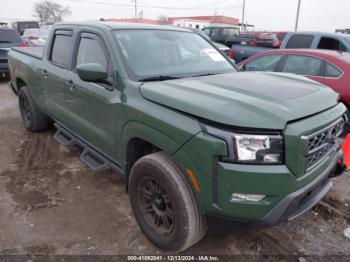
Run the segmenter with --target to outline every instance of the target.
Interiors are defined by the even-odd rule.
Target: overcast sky
[[[138,11],[143,10],[143,17],[156,19],[161,14],[168,16],[212,15],[217,14],[236,17],[241,20],[242,8],[242,4],[243,0],[179,0],[175,1],[153,0],[138,0]],[[337,28],[350,28],[350,0],[302,0],[299,29],[304,30],[334,31]],[[263,30],[294,30],[297,5],[298,0],[246,0],[246,21],[251,24],[254,24],[256,29]],[[134,15],[133,0],[55,0],[56,2],[70,7],[73,14],[65,19],[75,21],[78,20],[94,20],[102,17],[107,18],[129,18]],[[0,0],[0,21],[4,20],[9,21],[15,19],[33,19],[33,5],[39,0]]]

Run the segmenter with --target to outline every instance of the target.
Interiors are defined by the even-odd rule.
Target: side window
[[[336,50],[341,51],[346,51],[346,47],[338,40],[333,38],[327,37],[322,37],[317,48],[320,49]]]
[[[210,36],[213,40],[217,39],[220,35],[220,29],[212,29],[211,31],[211,35]]]
[[[325,77],[334,78],[339,78],[342,74],[342,70],[341,72],[338,68],[327,62],[326,61],[325,72]]]
[[[69,51],[72,45],[72,36],[63,34],[56,34],[54,37],[51,53],[50,58],[49,60],[53,62],[55,64],[62,67],[67,67],[69,62]]]
[[[289,55],[284,65],[282,72],[293,73],[298,75],[313,76],[322,76],[321,71],[322,60],[317,58],[307,56],[295,55]]]
[[[209,37],[210,33],[210,29],[206,28],[208,29],[204,29],[203,32],[207,34]]]
[[[283,55],[265,55],[267,56],[260,57],[253,60],[247,63],[244,68],[246,72],[247,71],[267,71],[271,72],[273,71]]]
[[[100,43],[95,39],[82,37],[80,41],[79,47],[78,49],[76,65],[84,64],[89,63],[96,63],[100,64],[103,68],[107,70],[108,63],[102,47]]]
[[[286,46],[286,48],[310,48],[312,43],[314,39],[314,36],[310,35],[294,35],[290,37]]]

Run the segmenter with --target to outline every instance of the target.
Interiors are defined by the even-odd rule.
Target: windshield
[[[347,37],[344,37],[349,44],[350,42],[350,36],[345,36]]]
[[[131,80],[140,81],[149,78],[161,76],[163,80],[166,80],[165,75],[169,78],[177,78],[190,77],[208,74],[217,74],[237,71],[233,65],[218,51],[207,41],[200,36],[191,32],[187,32],[160,30],[115,30],[113,32],[116,38],[118,46],[121,52],[123,61],[125,65]]]
[[[37,29],[26,29],[23,34],[23,36],[27,36],[31,35],[40,37],[45,38],[48,36],[49,30]]]
[[[0,29],[0,47],[6,47],[11,45],[13,46],[22,43],[22,40],[16,31],[12,29]]]

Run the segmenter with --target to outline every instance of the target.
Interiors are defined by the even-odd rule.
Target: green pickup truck
[[[307,211],[323,198],[332,186],[330,178],[344,173],[343,154],[338,139],[347,120],[345,106],[338,102],[338,95],[330,89],[303,77],[270,73],[238,72],[232,62],[218,51],[214,45],[192,31],[181,28],[123,23],[97,23],[64,23],[53,26],[46,48],[13,48],[9,53],[10,85],[17,95],[24,126],[32,132],[44,130],[53,122],[57,130],[54,138],[63,145],[78,145],[82,147],[81,160],[95,172],[110,169],[114,170],[124,178],[133,211],[140,228],[151,242],[166,251],[178,251],[186,249],[200,240],[206,232],[208,218],[233,222],[231,226],[237,226],[244,229],[265,227],[292,220]]]

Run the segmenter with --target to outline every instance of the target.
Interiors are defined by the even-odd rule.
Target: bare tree
[[[69,7],[65,6],[63,6],[55,2],[48,0],[43,0],[43,1],[35,3],[34,8],[34,16],[40,18],[38,19],[42,22],[52,22],[54,23],[62,21],[64,17],[71,14],[71,11]]]
[[[158,16],[158,22],[161,24],[167,24],[168,23],[168,19],[167,16],[166,16],[162,14]]]

